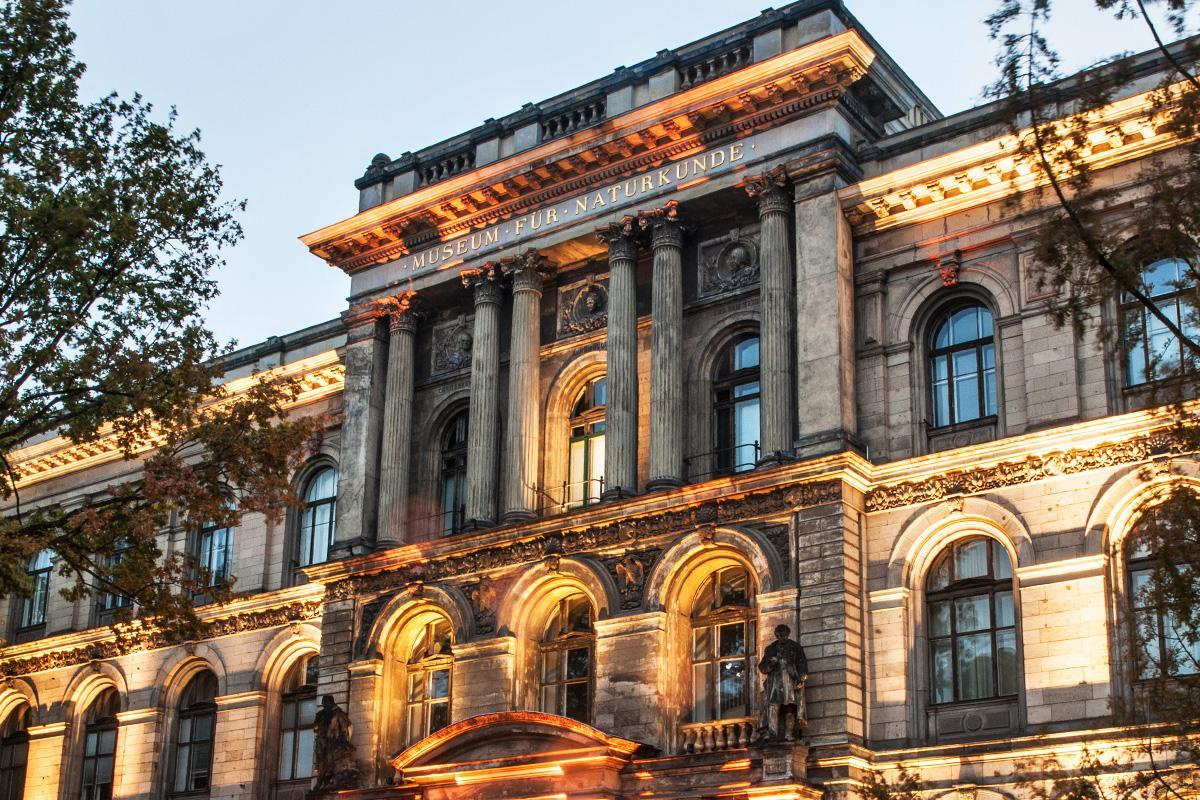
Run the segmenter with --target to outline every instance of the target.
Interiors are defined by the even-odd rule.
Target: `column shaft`
[[[652,338],[651,345],[649,490],[682,485],[684,475],[683,432],[684,415],[681,342],[682,334],[682,229],[677,217],[677,203],[671,200],[665,208],[644,214],[640,218],[643,227],[652,231],[653,272],[652,277]]]
[[[760,461],[775,463],[791,454],[794,446],[794,364],[795,316],[793,308],[794,279],[789,243],[789,218],[791,200],[786,190],[786,177],[781,169],[746,181],[746,190],[759,202],[761,255],[760,262],[760,390]]]
[[[411,307],[415,293],[406,292],[396,297],[396,305],[389,317],[389,338],[381,458],[377,548],[395,546],[406,541],[405,528],[407,523],[412,435],[412,412],[414,385],[416,319]]]
[[[636,244],[632,217],[596,231],[609,250],[609,308],[606,343],[607,353],[607,390],[605,454],[605,496],[609,498],[628,496],[636,492],[638,406],[636,283]]]
[[[513,282],[513,299],[510,342],[508,406],[504,444],[504,488],[503,517],[505,521],[519,521],[535,518],[537,509],[537,474],[540,438],[539,417],[539,331],[544,259],[530,251],[505,267]]]
[[[498,460],[499,308],[502,292],[495,265],[488,265],[481,269],[463,270],[462,283],[474,291],[475,312],[472,356],[467,461],[466,516],[469,523],[480,527],[496,523],[496,487]]]

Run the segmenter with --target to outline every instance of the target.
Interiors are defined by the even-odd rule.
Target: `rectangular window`
[[[212,526],[206,526],[199,531],[197,536],[196,555],[201,574],[200,576],[206,586],[214,586],[230,578],[232,561],[233,528],[219,528]]]

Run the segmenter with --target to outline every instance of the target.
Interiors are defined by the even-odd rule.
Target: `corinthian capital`
[[[483,304],[499,304],[502,298],[501,275],[498,262],[488,262],[481,267],[464,269],[459,273],[463,286],[474,291],[474,302],[476,306]]]
[[[669,200],[662,208],[638,212],[638,225],[644,231],[648,231],[651,235],[651,246],[656,249],[663,246],[682,247],[684,228],[679,218],[678,201]]]
[[[786,213],[789,209],[790,200],[788,190],[788,180],[784,166],[780,165],[762,174],[745,179],[743,186],[750,197],[756,199],[759,204],[760,215],[771,213]]]
[[[543,281],[552,273],[547,259],[535,250],[529,249],[519,255],[500,260],[500,266],[504,275],[512,279],[512,287],[514,292],[529,291],[541,292]]]
[[[608,248],[610,261],[618,259],[636,259],[637,242],[636,244],[637,220],[632,216],[625,216],[620,221],[597,227],[595,231],[598,240]]]
[[[413,291],[402,291],[391,297],[383,298],[379,301],[389,321],[391,331],[415,332],[419,316],[417,292]]]

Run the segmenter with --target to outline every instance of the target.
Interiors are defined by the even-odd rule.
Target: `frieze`
[[[1040,456],[1032,455],[1018,461],[1004,462],[991,466],[947,472],[918,481],[909,481],[877,488],[867,494],[865,510],[869,513],[937,500],[957,494],[967,495],[1097,469],[1139,462],[1154,456],[1178,451],[1181,447],[1175,437],[1167,433],[1140,436],[1120,443],[1105,443],[1090,449],[1074,449]]]
[[[388,571],[352,576],[330,583],[326,589],[326,601],[334,601],[383,592],[420,580],[434,582],[524,564],[532,564],[566,556],[589,554],[648,540],[653,537],[709,525],[726,524],[753,518],[774,515],[809,506],[835,502],[841,499],[841,481],[829,480],[757,492],[718,502],[707,502],[681,509],[623,519],[600,525],[571,529],[509,544],[491,546],[457,554],[448,554],[429,561]]]
[[[115,638],[66,649],[47,652],[25,657],[0,661],[0,676],[15,676],[72,666],[175,645],[179,641],[167,632],[137,623],[118,626]],[[211,621],[205,639],[214,638],[314,619],[321,614],[322,604],[319,600],[297,603],[225,617]]]

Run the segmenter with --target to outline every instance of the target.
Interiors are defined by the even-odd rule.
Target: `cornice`
[[[11,455],[14,471],[18,476],[17,488],[22,488],[36,483],[93,467],[122,458],[123,452],[111,428],[102,428],[97,439],[76,444],[66,437],[59,436],[15,451]],[[330,350],[320,354],[251,376],[230,380],[222,385],[227,397],[235,397],[246,392],[259,381],[282,377],[299,377],[301,384],[300,393],[285,406],[290,409],[306,405],[341,392],[344,384],[344,369],[335,350]],[[152,438],[143,443],[136,452],[146,452],[154,448],[160,441]],[[215,404],[228,401],[220,398]]]
[[[838,192],[842,206],[857,235],[866,234],[927,221],[999,200],[1049,184],[1046,178],[1029,157],[1020,153],[1020,143],[1033,133],[1027,128],[1016,135],[1009,134],[969,146],[849,185]],[[1155,92],[1146,92],[1110,103],[1093,113],[1087,137],[1090,145],[1082,151],[1082,159],[1094,170],[1129,162],[1177,145],[1178,140],[1160,129],[1161,119],[1155,108]]]
[[[316,255],[349,273],[400,257],[413,249],[480,228],[592,185],[682,157],[716,141],[772,125],[802,109],[836,99],[870,67],[876,55],[856,31],[850,30],[774,57],[622,114],[594,127],[427,187],[301,237],[301,241]]]

